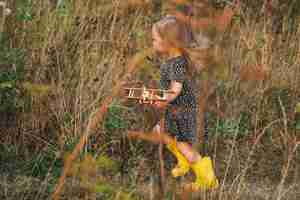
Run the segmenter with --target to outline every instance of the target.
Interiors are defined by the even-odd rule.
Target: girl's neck
[[[181,50],[177,48],[171,48],[168,53],[168,54],[167,58],[170,59],[170,58],[182,56],[183,54]]]

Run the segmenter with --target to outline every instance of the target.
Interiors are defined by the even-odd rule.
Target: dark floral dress
[[[184,56],[179,56],[167,60],[166,62],[160,65],[160,84],[161,88],[166,90],[170,88],[171,81],[181,82],[183,85],[181,93],[172,101],[168,104],[165,114],[165,121],[164,125],[165,131],[169,133],[176,138],[177,141],[192,143],[194,142],[196,134],[196,98],[192,82],[187,75],[187,67],[188,63]]]

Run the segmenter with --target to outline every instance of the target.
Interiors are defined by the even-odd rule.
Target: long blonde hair
[[[212,54],[208,49],[204,49],[199,46],[193,36],[192,28],[187,23],[183,23],[174,16],[168,15],[163,18],[154,24],[153,26],[163,41],[167,42],[169,44],[173,47],[179,49],[188,62],[188,66],[187,70],[189,75],[194,75],[200,73],[208,64],[212,58]]]

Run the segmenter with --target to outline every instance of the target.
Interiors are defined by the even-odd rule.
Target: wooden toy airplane
[[[128,92],[126,97],[129,99],[133,99],[138,101],[141,104],[152,104],[156,102],[154,101],[166,101],[165,94],[170,93],[175,93],[172,91],[168,90],[156,89],[152,89],[144,87],[140,88],[131,88],[127,87],[129,88],[123,88]]]

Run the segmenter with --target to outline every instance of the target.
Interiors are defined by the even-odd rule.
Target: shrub
[[[7,113],[11,113],[16,111],[21,105],[21,101],[18,101],[18,96],[20,93],[19,82],[23,80],[24,76],[24,55],[22,49],[13,48],[9,48],[7,44],[9,39],[2,33],[0,33],[0,112]]]

